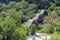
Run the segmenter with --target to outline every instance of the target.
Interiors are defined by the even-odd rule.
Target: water
[[[36,40],[47,40],[45,39],[50,40],[51,38],[51,36],[49,35],[43,35],[39,33],[35,33],[37,34],[29,35],[27,39],[28,40],[33,40],[33,38]]]

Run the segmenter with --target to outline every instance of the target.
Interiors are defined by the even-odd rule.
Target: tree
[[[15,39],[12,40],[28,40],[26,39],[27,37],[26,30],[23,29],[25,28],[21,28],[17,27],[14,32],[13,34],[13,38]]]
[[[59,40],[59,33],[58,32],[54,32],[51,37],[51,40]]]
[[[15,20],[8,16],[7,16],[4,22],[5,24],[3,26],[3,38],[6,40],[12,40],[12,34],[16,27],[16,26],[15,22],[16,24]]]
[[[36,30],[36,25],[34,23],[31,27],[31,34],[35,34]]]
[[[60,0],[55,0],[56,6],[60,6]]]
[[[13,6],[17,3],[16,2],[12,2],[12,1],[8,3],[7,8],[8,9],[14,8],[16,6]]]
[[[7,10],[8,16],[12,17],[16,22],[16,23],[19,27],[21,23],[21,14],[23,14],[23,12],[19,11],[21,12],[17,12],[16,9],[12,8],[12,9]]]
[[[56,11],[52,11],[52,12],[48,14],[49,15],[44,18],[44,22],[42,23],[45,23],[41,26],[45,27],[41,30],[43,30],[43,32],[53,33],[54,31],[59,30],[59,25],[60,23],[58,17],[59,19],[58,13]],[[57,29],[56,28],[57,26]],[[45,29],[45,30],[44,31],[44,29]]]

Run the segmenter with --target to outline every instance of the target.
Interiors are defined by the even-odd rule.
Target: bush
[[[26,40],[27,37],[26,30],[25,30],[22,28],[20,28],[18,27],[13,34],[13,36],[14,40]]]
[[[31,29],[31,34],[35,34],[36,30],[36,25],[34,24],[32,24]]]
[[[51,40],[58,40],[59,34],[59,32],[54,32],[51,37]]]
[[[1,36],[0,34],[0,40],[4,39],[3,38],[2,34]]]
[[[44,28],[39,32],[50,33],[50,34],[53,33],[54,29],[48,24],[44,24]]]
[[[53,3],[52,3],[48,10],[51,11],[55,10],[56,5]]]

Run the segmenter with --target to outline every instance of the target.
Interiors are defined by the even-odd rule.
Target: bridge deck
[[[42,14],[46,11],[45,10],[41,10],[41,12],[36,14],[33,18],[28,20],[25,24],[29,27],[31,26],[34,21],[38,19],[40,15],[44,15]]]

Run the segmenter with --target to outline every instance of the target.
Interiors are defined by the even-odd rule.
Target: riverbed
[[[27,40],[34,40],[32,39],[39,40],[50,40],[51,39],[51,35],[48,35],[40,33],[36,33],[32,35],[29,35],[27,38]]]

